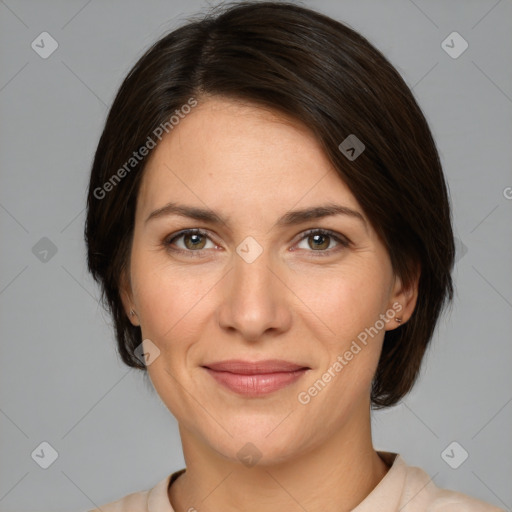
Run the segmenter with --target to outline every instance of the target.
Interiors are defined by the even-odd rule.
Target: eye
[[[216,249],[217,245],[212,242],[207,232],[197,228],[184,230],[170,236],[164,240],[163,245],[170,251],[186,254],[192,256],[201,256],[203,251],[210,248]],[[305,241],[310,249],[308,252],[316,253],[315,256],[327,256],[341,249],[349,246],[350,242],[343,236],[329,230],[321,229],[311,229],[303,234],[299,244]],[[329,247],[333,241],[339,245],[338,249]],[[209,240],[213,247],[206,247]],[[176,243],[182,239],[183,245]],[[304,246],[298,248],[304,251]]]
[[[185,253],[193,253],[195,252],[200,253],[202,250],[207,249],[205,241],[210,240],[207,233],[199,229],[189,229],[180,232],[176,235],[172,235],[164,241],[164,245],[170,250]],[[181,239],[183,239],[184,246],[172,247],[175,242]]]
[[[325,256],[338,251],[339,249],[348,247],[351,243],[346,238],[329,230],[319,229],[313,229],[304,233],[299,243],[306,241],[307,245],[312,250],[311,252],[318,253],[314,256]],[[338,245],[338,249],[328,249],[332,241],[335,241]]]

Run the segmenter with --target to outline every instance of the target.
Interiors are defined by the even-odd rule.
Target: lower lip
[[[306,373],[307,368],[291,372],[282,372],[263,374],[255,374],[251,375],[237,374],[224,371],[215,371],[208,368],[204,369],[219,383],[234,392],[249,397],[256,397],[268,394],[283,388],[295,382]]]

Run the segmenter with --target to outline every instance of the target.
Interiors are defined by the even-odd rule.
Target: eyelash
[[[199,257],[203,255],[202,253],[208,249],[199,250],[195,251],[191,250],[179,249],[172,247],[172,243],[178,239],[190,234],[197,234],[206,237],[215,243],[209,236],[207,232],[197,228],[183,230],[166,238],[163,243],[167,250],[177,253],[184,253],[188,256]],[[344,237],[338,235],[332,231],[324,229],[312,229],[305,232],[302,237],[297,243],[299,243],[310,236],[319,234],[320,235],[328,236],[337,242],[344,248],[349,247],[350,241]],[[319,257],[328,256],[335,252],[338,252],[339,248],[315,251],[306,251],[312,253]]]

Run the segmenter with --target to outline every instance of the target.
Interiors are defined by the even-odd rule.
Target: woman
[[[437,487],[422,469],[409,466],[399,454],[373,449],[369,411],[394,405],[411,390],[441,312],[453,295],[451,274],[455,253],[448,193],[436,147],[423,114],[398,72],[367,40],[343,24],[306,8],[282,2],[243,2],[194,21],[165,36],[146,52],[126,77],[113,104],[96,152],[90,180],[85,234],[90,272],[101,286],[104,301],[113,316],[120,355],[127,365],[144,370],[164,403],[178,421],[186,467],[168,476],[149,491],[136,492],[100,508],[104,511],[272,511],[276,510],[341,511],[493,511],[499,509],[469,496]]]

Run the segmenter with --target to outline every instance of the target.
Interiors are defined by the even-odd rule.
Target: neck
[[[364,500],[386,474],[389,468],[372,447],[370,416],[368,408],[366,418],[354,418],[320,444],[305,452],[272,465],[246,467],[239,462],[224,458],[200,441],[180,424],[180,432],[187,469],[169,488],[169,498],[175,512],[185,512],[197,510],[221,510],[228,512],[243,510],[247,512],[271,512],[301,508],[310,512],[348,512]]]

